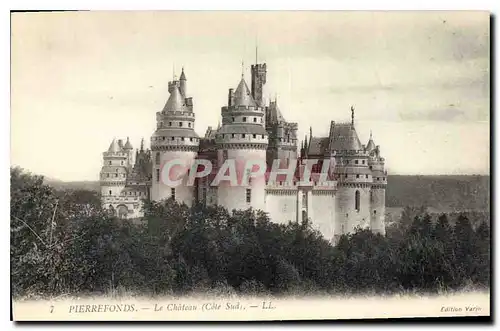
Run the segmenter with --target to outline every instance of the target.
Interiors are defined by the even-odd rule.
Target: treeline
[[[439,210],[489,210],[490,206],[490,176],[480,175],[427,175],[423,176],[399,175],[389,175],[386,193],[386,203],[387,207],[419,206],[424,206]]]
[[[211,295],[240,293],[245,294],[293,294],[302,295],[322,293],[338,294],[408,292],[431,292],[461,289],[467,286],[490,287],[490,236],[488,224],[484,222],[474,230],[466,217],[460,215],[452,227],[446,215],[442,215],[435,224],[428,215],[408,209],[401,222],[389,229],[386,237],[361,229],[352,234],[339,237],[334,247],[307,223],[276,224],[271,222],[265,213],[250,210],[228,213],[224,208],[197,206],[190,208],[170,200],[146,203],[144,222],[139,224],[117,219],[101,208],[97,193],[87,191],[57,191],[43,184],[43,178],[30,175],[17,168],[11,170],[11,263],[12,291],[15,296],[44,296],[100,294],[126,294],[153,295],[203,293]]]

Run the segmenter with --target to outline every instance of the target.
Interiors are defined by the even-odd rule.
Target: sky
[[[250,86],[250,65],[257,61],[267,63],[266,98],[276,98],[285,119],[299,124],[299,137],[304,137],[312,126],[313,136],[327,136],[330,121],[350,122],[350,106],[355,106],[355,125],[362,143],[366,144],[372,130],[374,142],[380,146],[389,174],[489,174],[490,124],[490,45],[489,13],[485,12],[270,12],[190,12],[92,12],[12,13],[11,20],[11,163],[33,172],[62,180],[97,180],[102,163],[102,152],[106,151],[112,139],[129,137],[136,149],[144,136],[146,148],[156,127],[155,114],[162,109],[168,97],[168,82],[185,67],[188,94],[193,97],[196,116],[195,130],[202,136],[208,126],[216,127],[220,118],[220,108],[226,104],[228,89],[237,87],[242,71]]]

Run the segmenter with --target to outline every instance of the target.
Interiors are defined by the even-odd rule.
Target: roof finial
[[[255,63],[258,64],[258,45],[256,45],[255,52]]]
[[[241,68],[242,70],[241,77],[244,78],[244,62],[242,59],[241,64]]]
[[[372,130],[370,130],[370,140],[372,140]]]
[[[312,126],[310,126],[310,139],[312,139]]]
[[[351,116],[352,121],[351,123],[353,127],[354,125],[354,110],[355,110],[354,106],[351,106]]]

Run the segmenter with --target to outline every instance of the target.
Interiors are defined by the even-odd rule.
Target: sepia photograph
[[[368,321],[428,318],[490,321],[491,263],[490,92],[491,14],[485,11],[76,11],[10,12],[10,276],[12,321],[302,321],[307,320]]]

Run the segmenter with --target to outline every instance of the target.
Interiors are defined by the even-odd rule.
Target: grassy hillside
[[[388,177],[388,186],[386,194],[386,206],[389,208],[393,207],[416,206],[425,206],[433,210],[446,212],[458,210],[488,210],[490,205],[490,176],[484,176],[467,175],[453,176],[417,176],[393,175]],[[54,179],[46,178],[44,182],[58,189],[83,189],[99,191],[99,182],[95,181],[85,181],[65,182]]]

